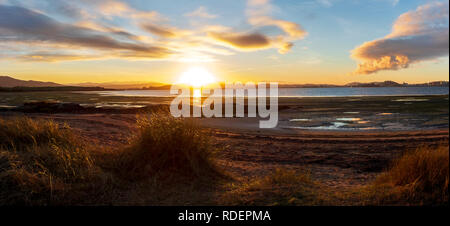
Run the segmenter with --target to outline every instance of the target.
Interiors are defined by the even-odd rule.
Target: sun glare
[[[210,72],[205,69],[201,67],[193,67],[188,70],[181,75],[177,83],[191,86],[197,88],[216,82],[215,78]]]
[[[202,89],[194,89],[193,92],[193,96],[194,98],[198,98],[202,97],[201,90]]]

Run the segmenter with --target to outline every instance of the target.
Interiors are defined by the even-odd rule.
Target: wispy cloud
[[[118,51],[113,54],[123,54],[127,55],[131,52],[137,55],[144,55],[149,57],[160,58],[166,57],[171,53],[166,47],[152,46],[130,40],[126,41],[121,41],[113,38],[110,34],[87,28],[63,23],[57,21],[45,15],[22,7],[14,6],[4,6],[0,5],[0,28],[1,34],[0,41],[35,42],[52,43],[62,45],[69,47],[87,48],[106,51]]]
[[[270,15],[273,9],[273,7],[270,2],[270,0],[249,0],[247,12],[248,16],[248,22],[252,25],[257,27],[261,27],[272,26],[277,27],[283,31],[286,35],[280,35],[276,37],[271,39],[272,46],[278,48],[280,53],[286,53],[293,46],[292,42],[304,38],[308,33],[298,24],[290,21],[275,19]]]
[[[162,19],[160,14],[155,11],[144,11],[136,9],[131,7],[126,3],[121,1],[115,0],[80,0],[88,4],[94,6],[98,13],[109,17],[116,16],[127,17],[125,18],[143,19],[158,20]]]
[[[273,18],[270,15],[273,9],[273,7],[269,0],[249,0],[247,3],[247,11],[248,23],[255,29],[266,27],[278,27],[284,34],[273,36],[266,35],[259,32],[237,32],[227,28],[221,30],[225,31],[217,32],[213,31],[208,33],[208,36],[218,44],[227,46],[242,51],[250,51],[274,48],[278,49],[278,52],[282,54],[287,53],[292,47],[294,41],[304,38],[307,34],[307,33],[300,25],[293,22]]]
[[[353,50],[351,57],[361,62],[354,73],[357,74],[369,74],[377,72],[381,70],[396,70],[409,67],[411,65],[422,61],[431,60],[444,56],[448,56],[449,52],[449,8],[448,1],[442,2],[435,2],[420,6],[415,10],[402,14],[394,23],[391,33],[384,38],[364,43]]]
[[[177,31],[176,33],[175,29],[163,26],[150,23],[144,23],[140,25],[143,29],[153,34],[166,38],[173,38],[177,36]]]
[[[182,14],[191,19],[200,19],[201,23],[181,28],[170,24],[171,20],[157,11],[136,9],[126,2],[117,0],[82,0],[70,2],[53,0],[31,1],[20,2],[3,0],[4,4],[0,4],[0,43],[7,43],[24,47],[19,51],[7,50],[0,46],[0,50],[6,50],[1,55],[9,55],[8,59],[12,58],[29,61],[59,61],[107,58],[133,58],[147,60],[197,60],[206,61],[215,59],[214,55],[228,55],[242,51],[246,52],[267,49],[276,49],[281,53],[287,53],[292,47],[294,42],[304,37],[306,33],[298,24],[293,22],[274,18],[271,14],[273,7],[269,0],[248,0],[247,5],[245,30],[221,25],[215,20],[218,16],[209,12],[206,7],[200,6],[194,11]],[[264,31],[263,27],[273,27],[278,28],[277,34],[268,34]]]
[[[209,19],[213,19],[217,17],[217,15],[212,14],[207,11],[206,7],[202,6],[201,6],[194,11],[189,13],[184,14],[186,15],[184,16],[191,17],[196,17]]]
[[[73,54],[58,53],[46,52],[35,52],[24,55],[18,57],[24,61],[30,61],[34,62],[37,61],[48,62],[69,61],[89,60],[102,58],[102,56],[89,55]]]
[[[239,49],[244,50],[260,49],[269,48],[270,46],[270,40],[265,36],[261,34],[255,33],[248,34],[242,33],[244,34],[236,33],[227,33],[209,32],[209,36],[216,40],[220,41],[226,45]]]

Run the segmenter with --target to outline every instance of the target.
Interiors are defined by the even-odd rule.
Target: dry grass
[[[82,198],[86,197],[87,190],[95,188],[104,178],[101,170],[94,164],[87,147],[80,142],[80,138],[69,128],[65,126],[61,127],[51,121],[35,121],[28,118],[16,118],[7,120],[0,120],[0,203],[5,204],[38,205],[52,205],[80,203]]]
[[[222,175],[216,166],[213,157],[216,150],[210,145],[208,136],[198,127],[190,121],[154,114],[149,117],[141,118],[138,123],[139,131],[131,140],[129,145],[112,151],[96,146],[89,145],[79,135],[66,125],[61,126],[51,121],[20,118],[0,120],[0,205],[80,205],[125,204],[119,197],[128,197],[127,204],[138,204],[143,202],[154,205],[175,203],[170,195],[175,195],[184,199],[177,200],[176,204],[188,203],[191,197],[187,194],[208,182],[205,187],[213,187],[212,181],[218,181]],[[199,193],[199,200],[205,197]]]
[[[449,191],[448,193],[449,175],[449,150],[448,146],[442,146],[437,148],[421,147],[411,152],[407,152],[402,156],[394,161],[390,169],[380,175],[368,189],[365,193],[368,197],[368,201],[364,204],[373,205],[448,205]]]
[[[320,185],[312,180],[309,173],[305,171],[297,171],[285,169],[276,169],[273,173],[263,178],[257,179],[249,183],[240,183],[231,185],[228,192],[227,192],[220,198],[219,203],[226,205],[319,205],[324,204],[324,199],[318,192],[320,189]]]
[[[223,175],[216,166],[215,155],[218,150],[211,145],[210,136],[201,130],[201,128],[192,121],[187,119],[174,118],[168,114],[160,113],[154,113],[149,116],[141,116],[137,121],[138,131],[137,135],[132,138],[129,146],[125,148],[117,155],[115,168],[121,171],[117,173],[129,181],[146,179],[157,176],[167,177],[174,176],[178,179],[181,177],[185,177],[190,180],[203,179],[208,179]]]

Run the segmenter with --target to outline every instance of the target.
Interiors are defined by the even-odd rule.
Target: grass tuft
[[[16,118],[6,120],[0,119],[0,203],[5,204],[36,205],[54,205],[78,202],[85,191],[96,186],[102,170],[95,166],[87,147],[80,141],[80,137],[67,126],[60,127],[57,123],[51,121],[35,120],[27,118]]]
[[[170,191],[187,200],[190,198],[179,191],[192,191],[194,185],[208,181],[211,188],[211,181],[219,181],[217,176],[222,176],[215,163],[214,158],[216,150],[209,141],[209,136],[191,121],[173,118],[166,114],[153,114],[148,117],[141,117],[138,122],[138,134],[131,139],[130,145],[118,148],[113,151],[106,151],[101,148],[88,145],[79,135],[66,125],[61,126],[52,121],[44,120],[33,120],[29,118],[0,119],[0,205],[65,205],[108,204],[114,203],[118,200],[118,196],[140,194],[127,201],[137,203],[146,200],[149,192],[160,195],[148,200],[152,203],[174,203],[169,195],[160,190]]]
[[[404,153],[402,156],[394,161],[390,169],[380,175],[368,189],[369,200],[367,204],[374,205],[448,205],[449,191],[448,193],[449,175],[449,150],[448,146],[442,146],[437,148],[421,147],[413,151]]]
[[[159,113],[155,113],[149,116],[139,118],[137,123],[138,129],[138,133],[131,141],[129,147],[125,148],[121,154],[120,161],[118,168],[125,174],[123,176],[130,180],[140,180],[155,176],[161,175],[165,176],[172,175],[177,177],[182,176],[194,179],[199,179],[210,176],[213,177],[221,174],[217,167],[214,158],[217,151],[211,144],[209,136],[197,125],[191,120],[175,118],[167,114]]]
[[[249,183],[240,183],[232,185],[229,191],[224,194],[220,199],[220,203],[227,205],[308,205],[319,205],[323,203],[321,196],[316,192],[320,189],[318,184],[311,179],[309,172],[284,169],[276,169],[273,173],[265,177],[253,181]]]

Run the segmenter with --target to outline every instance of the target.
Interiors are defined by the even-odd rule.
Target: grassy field
[[[272,174],[244,182],[228,174],[227,169],[219,166],[216,161],[216,154],[221,151],[210,143],[211,137],[190,120],[173,119],[165,114],[154,114],[139,119],[137,131],[126,145],[110,149],[94,146],[85,141],[70,127],[45,120],[32,120],[28,118],[17,118],[0,121],[0,205],[248,205],[448,205],[448,170],[449,152],[448,147],[429,148],[423,147],[411,152],[406,152],[397,159],[393,160],[391,167],[381,174],[367,186],[361,189],[344,192],[336,192],[312,177],[308,169],[292,170],[281,168],[275,170]]]

